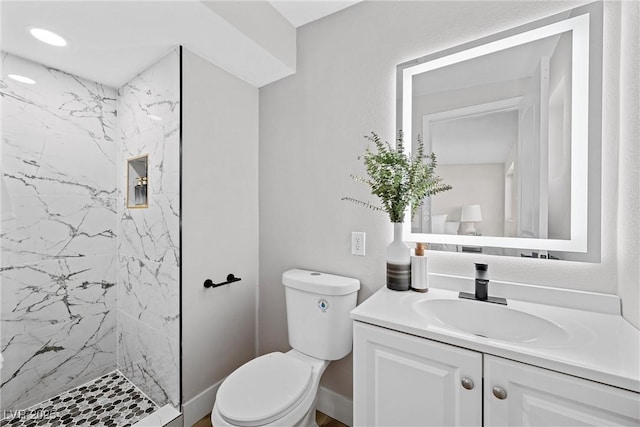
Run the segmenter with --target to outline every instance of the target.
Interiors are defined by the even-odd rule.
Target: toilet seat
[[[300,403],[309,391],[312,380],[312,367],[300,360],[280,352],[274,352],[254,359],[233,372],[222,384],[217,394],[216,405],[220,414],[225,420],[234,425],[252,427],[268,424],[288,414]]]

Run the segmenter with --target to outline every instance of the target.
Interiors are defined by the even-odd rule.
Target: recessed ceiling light
[[[12,74],[8,74],[8,77],[16,81],[27,84],[33,84],[37,83],[32,79],[21,75]]]
[[[43,42],[51,45],[56,46],[62,47],[67,45],[67,41],[59,35],[47,30],[39,28],[32,28],[30,31],[31,35],[37,39]]]
[[[156,115],[150,114],[148,114],[148,118],[149,118],[155,121],[161,121],[163,120],[162,117]]]

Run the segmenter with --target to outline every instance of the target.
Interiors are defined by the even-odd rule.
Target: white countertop
[[[551,343],[529,342],[512,342],[482,337],[460,331],[434,321],[414,310],[415,305],[430,299],[458,299],[458,292],[453,290],[432,288],[426,293],[392,291],[386,288],[382,288],[352,311],[351,319],[446,343],[518,361],[637,392],[640,392],[640,331],[627,322],[619,313],[604,312],[575,308],[575,301],[581,299],[576,291],[570,291],[569,298],[572,308],[555,305],[546,305],[532,302],[531,292],[524,300],[509,298],[506,292],[509,308],[538,316],[556,324],[566,332],[567,339]],[[603,296],[603,303],[611,305],[611,296]],[[597,300],[597,294],[588,294],[586,299]],[[489,304],[485,302],[473,302],[477,304]]]

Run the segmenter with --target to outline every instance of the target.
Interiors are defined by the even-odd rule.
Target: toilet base
[[[317,427],[318,427],[318,425],[316,421],[316,413],[315,404],[314,407],[308,413],[302,421],[301,420],[300,426]]]
[[[311,406],[302,419],[295,421],[291,415],[295,413],[295,410],[291,413],[284,417],[275,421],[272,423],[261,426],[262,427],[318,427],[316,420],[316,411],[317,395]],[[213,427],[238,427],[226,422],[219,414],[215,405],[211,414],[211,422]]]

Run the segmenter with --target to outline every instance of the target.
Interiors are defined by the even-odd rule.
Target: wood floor
[[[316,410],[316,421],[319,427],[349,427],[344,424]],[[193,427],[212,427],[210,418],[210,414],[209,414],[197,422]]]

